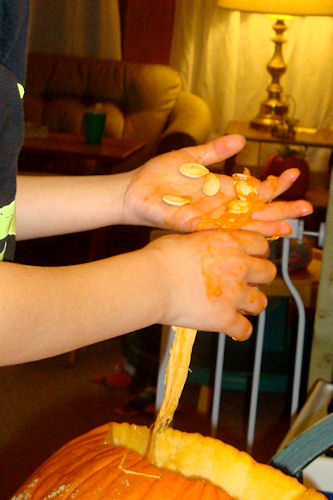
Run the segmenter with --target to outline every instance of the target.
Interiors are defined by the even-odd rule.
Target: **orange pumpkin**
[[[187,434],[170,428],[162,432],[157,439],[154,449],[154,463],[160,466],[153,465],[140,455],[146,453],[150,443],[151,434],[149,428],[133,425],[112,423],[97,428],[67,444],[47,460],[26,482],[11,500],[17,500],[27,498],[35,500],[48,499],[106,499],[159,500],[187,498],[195,499],[218,500],[238,499],[243,500],[322,500],[326,498],[321,494],[306,488],[296,480],[269,466],[258,464],[249,455],[215,439],[197,434]],[[137,450],[131,452],[128,448]]]

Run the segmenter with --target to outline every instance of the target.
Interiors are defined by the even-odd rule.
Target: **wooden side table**
[[[54,133],[50,132],[46,137],[40,138],[25,138],[20,155],[19,169],[28,170],[64,175],[108,174],[115,172],[115,167],[130,157],[136,154],[144,148],[145,144],[143,141],[120,140],[104,137],[101,144],[87,144],[83,135],[66,133]],[[29,160],[33,159],[32,167],[31,169]]]
[[[333,130],[327,129],[304,129],[300,128],[296,129],[296,134],[294,138],[283,138],[274,136],[268,131],[263,131],[250,127],[250,123],[245,121],[230,121],[227,127],[226,134],[240,134],[245,138],[247,142],[257,142],[259,145],[259,151],[258,155],[260,160],[262,143],[274,143],[299,146],[319,148],[328,148],[333,150]],[[227,175],[232,175],[235,160],[235,156],[234,156],[226,160],[224,171]]]
[[[109,137],[103,137],[101,144],[87,144],[84,135],[69,133],[50,132],[42,137],[26,137],[21,150],[18,167],[20,174],[61,175],[101,175],[117,173],[122,171],[124,162],[129,159],[136,161],[137,155],[141,153],[146,145],[144,141],[120,140]],[[72,252],[64,252],[58,265],[73,264],[80,260],[89,261],[104,257],[106,244],[105,240],[107,231],[112,231],[109,227],[72,235],[61,235],[43,239],[43,244],[47,245],[47,241],[61,242],[66,246],[66,242],[70,245],[71,239],[78,241],[86,235],[89,239],[89,249],[81,255],[80,247]],[[26,245],[21,241],[17,247],[19,255],[19,247]],[[55,252],[50,251],[50,258],[52,263],[51,256]],[[47,246],[44,254],[48,254]],[[68,250],[72,250],[70,246]]]

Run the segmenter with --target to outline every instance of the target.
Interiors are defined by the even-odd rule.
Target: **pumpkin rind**
[[[311,489],[308,489],[295,479],[268,465],[258,463],[245,452],[240,451],[234,447],[212,437],[205,437],[198,433],[187,433],[168,428],[157,436],[154,447],[153,463],[161,469],[176,471],[188,477],[200,477],[206,479],[225,491],[232,497],[239,500],[291,500],[321,500],[327,497]],[[111,423],[111,429],[110,438],[128,446],[133,443],[136,447],[135,435],[141,427],[131,425],[127,423]],[[121,440],[120,436],[126,439],[125,443]]]
[[[101,499],[114,500],[122,498],[129,500],[173,500],[184,499],[229,500],[233,499],[250,500],[324,500],[324,496],[312,490],[308,490],[296,480],[269,466],[258,464],[248,455],[215,439],[168,429],[161,433],[156,440],[155,458],[162,469],[151,464],[135,452],[110,443],[110,437],[119,444],[125,440],[142,451],[148,451],[150,432],[146,427],[115,423],[99,427],[71,441],[54,454],[34,472],[11,500],[31,499],[36,500],[57,499]],[[189,476],[208,475],[213,471],[228,488],[228,494],[208,480],[200,478],[190,478],[166,469],[181,471]],[[118,468],[124,458],[123,468],[140,474],[127,473]],[[147,477],[142,474],[150,474],[158,477]]]
[[[60,449],[41,466],[34,473],[16,493],[12,500],[20,500],[31,499],[35,500],[58,499],[64,500],[71,499],[99,499],[116,500],[125,498],[129,500],[164,500],[168,499],[175,500],[180,498],[230,500],[230,496],[210,483],[200,479],[190,479],[174,472],[162,471],[134,452],[125,450],[125,448],[107,443],[107,438],[111,424],[107,424],[73,440]],[[121,461],[126,452],[124,467],[130,470],[145,474],[152,474],[161,477],[158,479],[138,475],[128,474],[119,469]]]

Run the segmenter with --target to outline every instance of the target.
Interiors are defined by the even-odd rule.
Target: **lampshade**
[[[217,0],[217,5],[224,8],[255,13],[265,13],[287,15],[316,15],[320,16],[333,15],[333,0]]]

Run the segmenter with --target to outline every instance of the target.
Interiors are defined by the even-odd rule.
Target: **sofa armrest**
[[[170,113],[167,126],[162,135],[157,150],[158,154],[175,149],[192,145],[201,144],[205,142],[212,131],[212,119],[210,110],[207,104],[201,97],[189,92],[182,91],[179,96],[172,111]]]

